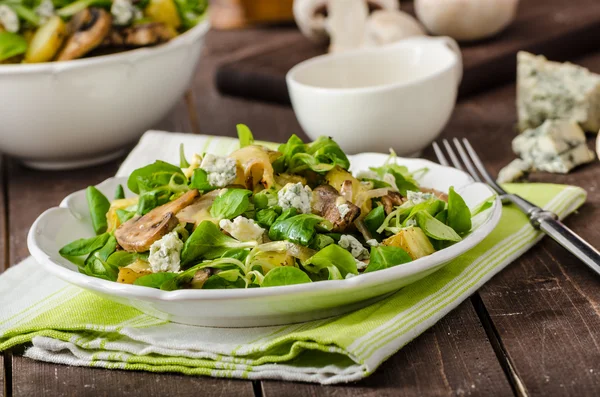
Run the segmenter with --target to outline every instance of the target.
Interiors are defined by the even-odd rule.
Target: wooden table
[[[147,396],[151,395],[288,396],[375,396],[472,395],[491,396],[524,395],[553,396],[557,395],[584,396],[600,395],[600,278],[552,241],[546,239],[498,275],[446,317],[388,360],[369,379],[353,384],[322,387],[317,385],[274,381],[246,381],[73,367],[38,362],[21,357],[22,349],[5,352],[0,364],[0,384],[4,383],[4,396]],[[210,32],[205,52],[189,94],[157,128],[197,133],[234,136],[236,123],[243,122],[250,126],[258,139],[284,141],[292,132],[304,136],[290,108],[222,97],[213,89],[213,72],[217,64],[261,49],[269,36],[269,42],[288,39],[286,31],[256,30],[240,32]],[[14,160],[6,156],[1,159],[0,234],[3,238],[0,246],[5,268],[27,257],[26,234],[34,219],[45,209],[57,205],[66,194],[101,181],[115,173],[119,161],[89,169],[67,172],[37,172],[22,167]],[[509,143],[513,136],[516,117],[514,105],[514,84],[461,100],[444,133],[446,137],[467,136],[484,156],[485,162],[495,171],[512,159]],[[588,190],[588,201],[580,212],[567,219],[567,224],[593,244],[600,245],[600,163],[596,162],[565,176],[544,174],[534,175],[533,180],[580,185]],[[574,61],[600,72],[600,52]],[[430,150],[425,157],[433,158]]]

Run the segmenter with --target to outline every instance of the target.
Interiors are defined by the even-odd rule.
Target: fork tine
[[[460,142],[457,138],[454,138],[453,141],[456,148],[461,158],[468,170],[471,175],[476,181],[480,182],[482,181],[475,168],[470,158],[465,151]]]
[[[449,142],[445,139],[444,138],[443,143],[450,157],[454,167],[462,171],[464,171],[464,169],[457,157]]]
[[[464,137],[462,140],[465,147],[476,166],[479,171],[487,183],[493,187],[496,190],[502,193],[502,194],[506,193],[496,182],[491,176],[485,167],[483,163],[471,145],[469,141]]]
[[[440,164],[444,166],[448,166],[450,165],[444,154],[442,150],[437,143],[437,142],[434,141],[432,145],[437,158]]]

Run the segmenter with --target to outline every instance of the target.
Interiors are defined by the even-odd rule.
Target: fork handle
[[[505,197],[529,216],[531,224],[537,229],[541,230],[582,261],[595,272],[600,275],[600,253],[593,247],[574,232],[562,223],[554,213],[541,209],[518,195],[508,194]]]
[[[547,217],[545,214],[541,214],[541,219],[539,219],[539,229],[540,229],[582,261],[595,272],[600,275],[600,253],[593,247],[565,225],[559,220],[552,216]]]

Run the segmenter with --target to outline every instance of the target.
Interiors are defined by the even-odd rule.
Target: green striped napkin
[[[47,274],[30,258],[0,275],[0,351],[27,342],[34,344],[24,354],[30,358],[62,364],[160,372],[179,372],[184,374],[253,379],[284,379],[328,384],[358,380],[371,374],[386,359],[447,314],[492,277],[542,238],[528,223],[526,217],[513,207],[506,205],[498,228],[478,246],[433,274],[364,309],[334,318],[295,325],[241,329],[223,329],[188,326],[162,321],[65,283]],[[118,174],[126,175],[133,169],[162,156],[162,160],[175,161],[180,143],[184,142],[189,153],[207,151],[225,153],[235,148],[236,141],[228,138],[216,138],[148,131],[124,163]],[[565,218],[585,201],[585,191],[577,187],[543,184],[507,185],[510,190]]]

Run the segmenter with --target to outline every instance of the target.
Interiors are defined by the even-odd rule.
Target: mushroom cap
[[[328,0],[294,0],[293,9],[295,20],[302,33],[311,40],[320,43],[328,42],[329,34],[327,30],[326,22],[328,15]],[[397,10],[400,6],[398,0],[363,0],[367,5],[370,10],[376,10],[380,9],[391,10]]]
[[[414,18],[410,14],[397,10],[377,10],[371,14],[370,18],[366,21],[365,42],[367,46],[372,46],[390,43],[412,36],[420,36],[427,35],[424,27]]]
[[[119,29],[112,29],[103,42],[104,45],[132,47],[137,47],[153,45],[169,41],[171,39],[177,35],[177,33],[174,28],[159,22],[150,22]]]
[[[135,217],[124,223],[116,230],[114,234],[117,241],[121,247],[130,252],[146,252],[154,242],[160,239],[178,225],[179,221],[176,216],[177,213],[192,203],[199,193],[198,190],[190,190],[178,198],[161,206],[155,208],[146,214],[140,217]]]
[[[69,29],[72,34],[57,58],[58,61],[62,61],[76,59],[81,57],[101,44],[110,31],[112,23],[112,17],[108,12],[103,9],[97,8],[88,8],[79,12],[74,16],[69,25]]]
[[[446,35],[460,41],[468,41],[481,39],[495,35],[508,26],[514,19],[519,0],[415,0],[415,9],[416,15],[429,32],[438,35]]]

